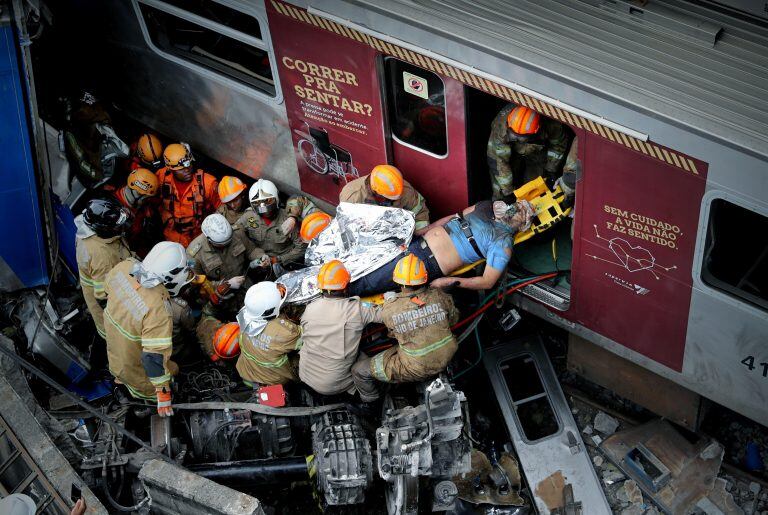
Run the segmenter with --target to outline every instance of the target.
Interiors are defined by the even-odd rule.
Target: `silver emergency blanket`
[[[350,273],[354,281],[381,267],[399,255],[410,244],[415,224],[413,213],[403,209],[363,204],[340,203],[337,209],[336,217],[322,233],[308,245],[305,255],[305,262],[308,268],[284,274],[277,280],[287,287],[286,303],[306,303],[320,294],[315,283],[321,264],[334,259],[342,261]]]

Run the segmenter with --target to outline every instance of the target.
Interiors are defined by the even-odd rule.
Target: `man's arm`
[[[471,277],[467,278],[459,277],[445,277],[434,280],[430,285],[431,287],[444,288],[456,284],[460,287],[472,290],[488,290],[493,288],[504,273],[504,269],[499,270],[490,266],[486,265],[482,276]]]

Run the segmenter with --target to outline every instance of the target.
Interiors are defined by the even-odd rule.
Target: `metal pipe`
[[[303,456],[294,457],[254,460],[247,460],[228,462],[220,462],[194,465],[187,467],[192,472],[213,481],[230,486],[253,486],[264,484],[288,483],[308,479],[309,475],[307,458]]]

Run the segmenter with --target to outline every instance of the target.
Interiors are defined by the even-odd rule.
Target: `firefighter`
[[[240,355],[237,361],[236,368],[245,384],[255,389],[265,385],[283,384],[297,380],[298,356],[297,352],[301,349],[302,343],[301,330],[299,326],[280,313],[285,291],[280,285],[269,281],[263,281],[249,288],[246,294],[244,306],[237,315],[237,321],[240,328]]]
[[[217,212],[225,217],[230,224],[235,224],[242,215],[247,206],[246,197],[247,186],[239,178],[231,176],[223,176],[219,182],[218,187],[218,192],[221,202]]]
[[[178,371],[178,367],[170,358],[172,350],[173,319],[169,299],[179,294],[183,287],[192,281],[194,273],[188,265],[185,249],[178,243],[165,241],[156,244],[143,261],[126,260],[116,265],[107,276],[105,288],[108,298],[104,313],[109,369],[118,382],[123,384],[134,398],[157,402],[157,409],[160,416],[172,416],[170,383],[172,378]]]
[[[289,269],[302,266],[306,244],[302,242],[298,231],[295,227],[289,232],[284,232],[281,227],[290,216],[288,212],[278,207],[278,189],[271,181],[260,179],[251,186],[249,192],[250,206],[235,225],[244,228],[248,236],[263,253],[259,258],[251,262],[251,268],[259,267],[264,268],[277,264]]]
[[[196,335],[201,348],[212,361],[221,363],[221,360],[228,360],[236,358],[240,353],[240,332],[238,322],[232,322],[226,323],[221,321],[214,316],[206,313],[204,308],[202,317],[196,328]]]
[[[164,148],[158,136],[150,132],[144,132],[131,146],[131,157],[129,165],[130,170],[135,170],[139,168],[149,169],[153,174],[162,167],[163,163],[163,154]]]
[[[256,260],[263,254],[247,237],[240,228],[235,231],[222,214],[215,213],[206,217],[202,224],[202,234],[196,237],[188,247],[187,254],[194,261],[193,269],[197,275],[205,275],[216,293],[210,300],[213,304],[211,313],[227,318],[233,317],[241,306],[245,295],[243,286],[246,281],[245,274],[251,261]]]
[[[318,274],[317,285],[323,295],[309,304],[301,318],[303,345],[300,352],[299,375],[301,380],[320,394],[331,395],[354,391],[352,368],[357,359],[361,335],[366,325],[375,322],[382,322],[380,307],[362,302],[359,297],[348,297],[347,290],[350,280],[350,274],[339,260],[333,260],[322,265]],[[361,394],[363,402],[374,401],[375,397],[367,398]]]
[[[200,228],[204,217],[216,211],[220,204],[217,181],[213,176],[200,169],[193,170],[194,159],[187,143],[175,143],[167,146],[163,154],[165,167],[158,170],[157,175],[160,187],[161,215],[165,240],[181,243],[185,248],[201,232]]]
[[[544,177],[550,188],[554,187],[561,170],[569,183],[575,186],[576,146],[572,131],[560,122],[541,116],[530,108],[513,104],[509,104],[499,112],[492,123],[487,149],[487,157],[493,192],[493,200],[514,201],[513,192],[516,188],[540,176]]]
[[[156,195],[158,190],[158,180],[155,174],[145,168],[135,168],[128,176],[126,185],[112,192],[114,196],[133,216],[133,223],[125,236],[130,248],[142,259],[155,243],[162,239],[162,234],[160,222],[157,212],[159,205]]]
[[[306,243],[308,243],[319,235],[330,223],[332,219],[329,215],[321,211],[318,211],[307,216],[302,222],[299,233],[302,240]]]
[[[302,195],[293,195],[286,201],[286,209],[288,216],[281,226],[282,233],[288,234],[308,216],[315,213],[322,212],[314,203],[311,199]]]
[[[84,298],[99,335],[106,339],[104,328],[103,309],[107,299],[104,285],[105,277],[114,266],[131,256],[129,247],[123,236],[130,223],[130,213],[115,200],[109,198],[91,200],[81,215],[75,217],[76,232],[76,254],[80,283]]]
[[[356,179],[346,184],[340,192],[339,201],[344,202],[368,204],[400,208],[410,211],[414,216],[416,221],[415,228],[415,234],[419,235],[426,231],[429,224],[429,211],[422,195],[412,187],[410,183],[404,180],[401,173],[396,167],[389,165],[376,165],[368,176]]]
[[[399,260],[393,274],[393,281],[401,286],[400,293],[388,292],[385,296],[385,302],[382,308],[382,318],[391,336],[395,337],[398,344],[370,358],[361,359],[353,366],[353,380],[363,399],[375,399],[379,396],[376,381],[391,383],[423,381],[439,373],[445,369],[458,348],[458,343],[450,329],[458,320],[458,313],[451,296],[441,290],[427,287],[428,273],[425,264],[413,254],[409,254]]]

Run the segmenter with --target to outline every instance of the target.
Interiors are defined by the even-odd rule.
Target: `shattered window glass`
[[[274,96],[276,92],[268,51],[248,44],[159,9],[142,4],[140,8],[151,40],[159,49],[209,69]],[[240,28],[254,32],[252,27],[244,27],[241,24]],[[251,18],[252,22],[258,26],[258,20]],[[256,35],[243,33],[247,37],[256,37]],[[246,15],[241,14],[241,18],[250,18]],[[256,34],[262,35],[260,29]],[[238,25],[231,28],[238,29]]]
[[[386,87],[389,121],[392,134],[396,139],[441,157],[447,155],[447,133],[445,107],[444,84],[438,75],[423,69],[393,58],[385,59]]]
[[[711,205],[702,272],[702,280],[711,286],[768,310],[768,217],[730,202],[723,199],[715,199]],[[748,231],[748,237],[744,236],[743,230]]]

